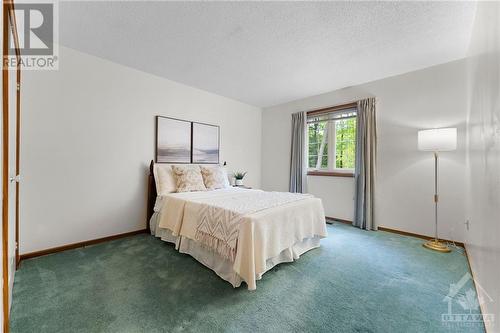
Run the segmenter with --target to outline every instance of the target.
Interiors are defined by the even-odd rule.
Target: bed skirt
[[[202,264],[215,272],[219,277],[228,282],[235,288],[240,286],[244,280],[234,271],[232,262],[213,251],[205,247],[200,243],[186,237],[181,237],[173,236],[170,230],[158,227],[159,219],[156,211],[150,221],[150,226],[151,234],[166,242],[175,244],[175,248],[181,253],[188,254]],[[304,253],[312,249],[320,247],[320,237],[314,237],[296,243],[292,246],[281,251],[279,255],[266,259],[266,268],[264,272],[256,275],[254,279],[260,280],[263,274],[278,264],[288,262],[292,262],[300,257]]]

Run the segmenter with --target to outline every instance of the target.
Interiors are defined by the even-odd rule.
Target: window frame
[[[307,176],[320,176],[343,177],[354,177],[354,169],[342,168],[335,168],[336,152],[336,127],[335,125],[336,121],[328,121],[328,134],[327,145],[333,149],[333,154],[328,154],[328,165],[334,165],[334,168],[311,168],[307,165]],[[349,111],[347,110],[357,109],[357,103],[355,102],[316,110],[308,111],[306,114],[306,123],[310,117],[323,115],[336,112]],[[309,152],[309,137],[307,134],[306,139],[307,153]],[[307,162],[308,160],[309,155],[307,155]],[[342,118],[337,119],[341,120]]]

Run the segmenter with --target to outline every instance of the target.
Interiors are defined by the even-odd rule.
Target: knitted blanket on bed
[[[239,226],[247,215],[278,206],[312,197],[311,195],[294,193],[280,192],[248,191],[248,193],[227,197],[217,197],[199,201],[198,220],[195,237],[197,241],[216,252],[225,258],[234,261],[237,249],[237,245],[239,232]]]

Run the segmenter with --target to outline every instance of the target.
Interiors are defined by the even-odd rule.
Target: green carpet
[[[448,254],[432,252],[423,248],[419,239],[382,232],[366,232],[341,223],[328,226],[329,238],[322,240],[321,248],[310,251],[293,263],[279,265],[263,276],[255,291],[247,291],[246,285],[236,289],[190,257],[176,252],[172,246],[146,234],[134,236],[93,246],[24,261],[15,277],[11,318],[11,332],[385,332],[483,332],[482,326],[464,327],[442,325],[441,314],[448,312],[448,304],[442,300],[448,293],[450,284],[458,282],[469,269],[464,255],[458,251]],[[453,300],[453,313],[470,313],[462,308]],[[466,291],[473,286],[469,280],[456,297],[464,296]]]

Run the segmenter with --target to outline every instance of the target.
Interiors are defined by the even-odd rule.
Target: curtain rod
[[[358,117],[356,116],[348,116],[348,117],[330,118],[315,120],[306,120],[307,124],[322,123],[320,122],[331,121],[344,120]]]
[[[343,110],[346,109],[357,108],[357,104],[358,100],[353,102],[324,108],[308,111],[306,112],[307,116],[321,114],[326,113]]]

